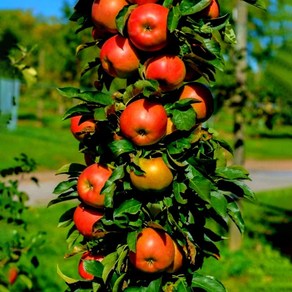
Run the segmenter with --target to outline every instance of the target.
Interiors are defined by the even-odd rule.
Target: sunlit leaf
[[[193,274],[192,281],[192,288],[198,288],[202,289],[207,292],[225,292],[226,290],[222,283],[217,280],[213,277],[212,276],[202,275],[196,272]]]

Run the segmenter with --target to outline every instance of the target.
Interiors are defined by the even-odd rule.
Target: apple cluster
[[[142,66],[142,79],[158,81],[158,91],[155,99],[145,97],[141,94],[129,101],[119,116],[119,131],[115,135],[114,139],[129,139],[135,146],[146,147],[157,144],[166,136],[176,131],[176,127],[164,107],[163,102],[163,93],[169,93],[180,90],[175,95],[176,100],[193,99],[192,106],[196,114],[195,130],[212,115],[214,107],[213,97],[208,87],[200,82],[190,82],[194,77],[199,78],[198,74],[193,74],[179,55],[175,53],[173,41],[168,30],[167,22],[169,10],[156,0],[134,0],[128,1],[134,5],[129,14],[124,35],[119,33],[116,23],[116,18],[121,9],[130,4],[125,0],[95,0],[92,5],[91,16],[94,25],[92,29],[92,37],[96,40],[101,40],[99,59],[104,72],[114,78],[132,78]],[[77,184],[77,191],[81,203],[75,210],[73,220],[78,231],[87,238],[94,238],[94,226],[103,216],[103,212],[105,196],[102,192],[107,180],[112,176],[112,171],[110,167],[95,162],[94,153],[86,151],[85,156],[85,161],[88,166],[79,176]],[[142,230],[136,246],[136,253],[130,251],[129,260],[136,268],[147,273],[167,271],[176,272],[182,265],[184,256],[177,244],[167,233],[160,235],[164,231],[146,228]],[[168,188],[172,183],[174,176],[172,171],[163,159],[161,154],[157,157],[145,158],[139,157],[138,165],[143,172],[137,173],[132,168],[129,172],[130,182],[135,189],[141,192],[159,192]],[[71,130],[76,139],[82,142],[88,136],[98,133],[98,122],[91,116],[77,115],[71,118]],[[85,259],[102,259],[102,255],[90,255],[87,250],[81,258],[79,269],[81,277],[92,280],[92,276],[85,272],[82,264]],[[214,11],[210,4],[202,13],[206,17],[218,17],[218,14],[212,15]],[[148,241],[154,238],[158,239],[156,245],[150,246]],[[217,2],[213,0],[212,5],[216,5],[216,13],[220,13]],[[170,239],[166,242],[161,242],[163,235]],[[148,254],[143,254],[144,247],[148,245]],[[155,264],[146,259],[154,257]],[[112,113],[117,114],[115,110],[113,105]],[[154,256],[159,248],[158,256]],[[165,254],[161,258],[161,253]]]
[[[91,281],[99,277],[105,291],[112,291],[111,280],[115,279],[114,289],[129,285],[135,287],[155,280],[144,275],[166,275],[166,282],[191,281],[194,286],[200,277],[193,277],[202,260],[197,261],[197,257],[209,254],[217,256],[217,250],[211,238],[215,237],[205,227],[206,216],[222,217],[222,221],[235,210],[233,194],[229,196],[227,183],[232,184],[232,179],[247,177],[242,171],[237,171],[228,182],[224,181],[227,172],[225,155],[229,148],[221,141],[214,139],[212,133],[203,125],[214,113],[214,99],[210,88],[202,81],[212,77],[213,65],[206,59],[215,58],[203,45],[205,37],[210,42],[212,34],[204,32],[195,34],[199,40],[194,39],[190,27],[195,30],[194,19],[203,27],[213,19],[218,19],[220,30],[227,18],[220,18],[219,7],[217,0],[206,1],[201,0],[197,6],[188,0],[171,2],[171,7],[160,0],[94,0],[90,6],[89,21],[98,57],[96,64],[98,77],[94,85],[94,91],[83,91],[73,88],[59,89],[64,96],[77,98],[83,102],[66,111],[65,118],[71,119],[71,132],[79,142],[80,151],[84,154],[85,165],[73,164],[60,172],[69,174],[69,180],[57,186],[55,192],[61,195],[56,202],[77,197],[78,203],[72,215],[73,227],[82,237],[80,249],[83,253],[78,268],[81,277]],[[170,24],[182,21],[182,26]],[[88,261],[96,264],[94,270]],[[178,272],[184,280],[178,280]],[[80,7],[85,1],[79,0]],[[174,16],[181,13],[181,17]]]

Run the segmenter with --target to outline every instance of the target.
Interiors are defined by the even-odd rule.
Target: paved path
[[[277,161],[264,162],[248,161],[245,166],[249,170],[252,181],[246,182],[255,192],[265,190],[267,190],[292,186],[292,161],[287,161],[275,162]],[[56,185],[63,180],[66,180],[66,176],[56,175],[52,172],[43,172],[34,174],[33,175],[39,179],[39,186],[29,180],[29,175],[20,180],[19,189],[28,193],[30,198],[29,204],[34,205],[47,205],[49,201],[55,197],[52,193]]]

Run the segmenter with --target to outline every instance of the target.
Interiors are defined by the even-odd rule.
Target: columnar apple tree
[[[230,220],[234,221],[240,231],[244,232],[244,223],[237,202],[239,198],[253,199],[253,193],[243,182],[250,177],[243,167],[231,164],[229,160],[233,149],[214,131],[206,126],[206,121],[213,115],[215,103],[211,88],[216,81],[216,70],[224,70],[224,61],[220,50],[222,46],[235,44],[236,39],[227,14],[220,13],[219,3],[214,0],[147,0],[79,0],[70,19],[76,22],[76,33],[92,33],[92,42],[79,45],[77,49],[78,54],[90,47],[94,54],[83,73],[85,77],[89,70],[96,72],[96,80],[90,89],[72,87],[58,88],[61,95],[78,101],[64,113],[64,119],[70,119],[72,135],[80,142],[78,151],[84,158],[84,164],[71,163],[60,168],[57,174],[67,174],[67,179],[56,186],[54,192],[57,196],[50,204],[73,200],[75,206],[60,216],[60,225],[69,228],[67,236],[69,254],[80,258],[79,268],[80,279],[73,279],[63,271],[58,270],[71,291],[81,289],[99,291],[193,291],[199,288],[208,291],[225,291],[224,286],[211,276],[203,275],[200,270],[206,257],[221,258],[216,243],[224,238],[218,230],[227,229]]]

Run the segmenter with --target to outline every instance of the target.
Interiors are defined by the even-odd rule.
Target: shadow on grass
[[[261,210],[257,214],[256,218],[254,218],[255,222],[253,223],[258,226],[248,233],[253,237],[257,235],[264,236],[267,241],[269,241],[274,248],[279,250],[282,254],[289,257],[292,262],[292,244],[291,246],[292,238],[292,210],[287,209],[260,202],[255,205]]]

